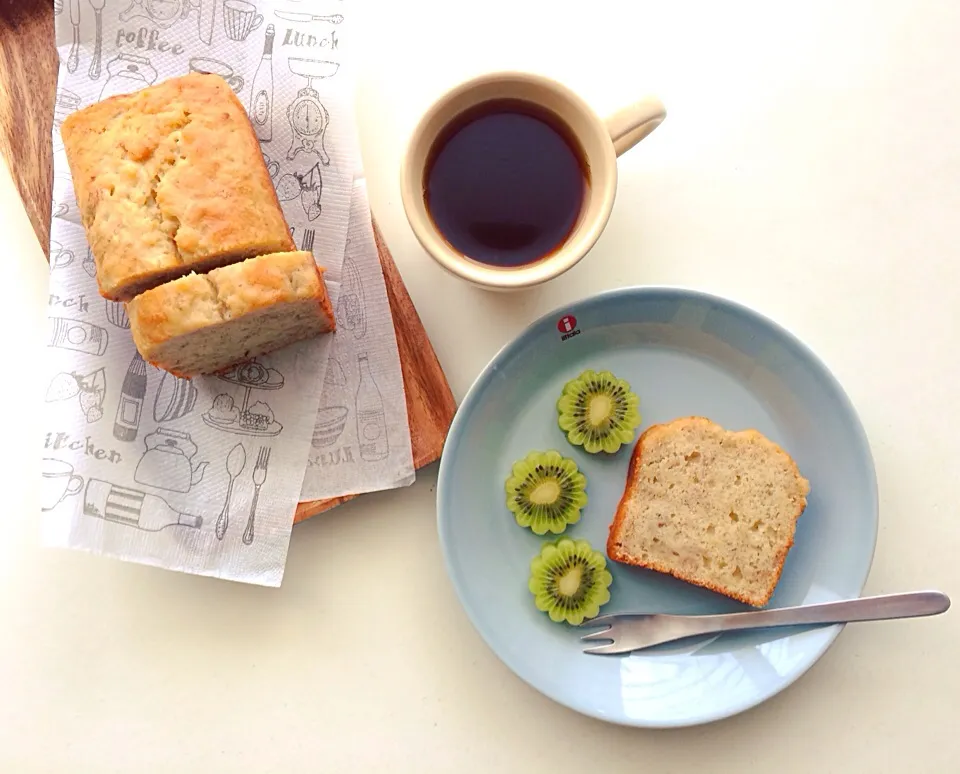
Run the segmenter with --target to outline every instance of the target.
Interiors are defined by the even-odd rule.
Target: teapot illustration
[[[102,100],[115,95],[134,92],[153,84],[156,80],[158,75],[156,70],[148,59],[136,55],[125,53],[120,53],[107,64],[108,79],[104,85],[100,98]]]
[[[161,427],[144,437],[146,449],[138,464],[134,477],[136,481],[142,484],[177,492],[188,492],[192,486],[201,481],[208,462],[201,462],[194,465],[190,462],[197,452],[198,448],[189,434]]]

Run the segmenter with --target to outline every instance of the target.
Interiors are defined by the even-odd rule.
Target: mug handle
[[[228,82],[232,89],[236,92],[238,92],[242,90],[244,84],[244,80],[242,76],[236,74],[229,77]]]
[[[82,477],[76,474],[72,474],[64,492],[55,504],[50,508],[44,510],[52,510],[55,508],[69,496],[77,494],[83,486],[84,481]]]
[[[254,21],[250,28],[250,32],[256,30],[263,23],[264,17],[260,14],[256,14]]]
[[[70,478],[63,498],[77,494],[83,486],[84,481],[82,477],[74,473]]]
[[[71,264],[74,258],[73,252],[64,248],[60,252],[53,260],[53,268],[57,269],[65,267]]]
[[[605,120],[606,126],[614,145],[615,152],[618,157],[624,154],[647,136],[662,123],[666,116],[666,109],[660,100],[655,97],[649,96],[621,109]]]

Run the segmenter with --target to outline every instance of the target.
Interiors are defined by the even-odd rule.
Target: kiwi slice
[[[582,446],[586,452],[593,454],[602,451],[614,454],[622,445],[633,441],[634,431],[642,422],[638,410],[639,398],[631,390],[629,383],[608,371],[585,370],[577,377],[567,382],[557,403],[559,427],[566,433],[568,441],[573,445]]]
[[[568,537],[561,537],[555,541],[544,543],[539,555],[533,558],[530,566],[529,591],[534,595],[536,608],[547,613],[552,621],[580,625],[585,619],[595,617],[602,606],[610,600],[609,586],[612,582],[612,576],[606,568],[606,559],[603,553],[593,549],[588,541],[581,539],[575,540]]]
[[[580,521],[581,509],[587,504],[586,480],[574,461],[563,457],[555,449],[543,452],[533,450],[524,458],[513,464],[511,474],[505,482],[506,502],[508,508],[514,515],[518,525],[530,528],[537,536],[549,532],[556,534],[562,533],[568,525]]]

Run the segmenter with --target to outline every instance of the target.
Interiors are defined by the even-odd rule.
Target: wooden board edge
[[[4,44],[0,49],[0,149],[44,254],[49,255],[52,206],[53,157],[52,138],[59,58],[55,44],[53,4],[46,0],[19,0],[0,4],[0,31]],[[22,122],[29,122],[31,131],[24,131]],[[26,161],[22,168],[16,163],[20,159]],[[42,104],[42,111],[36,112],[37,104]]]
[[[414,469],[419,470],[440,458],[449,428],[457,408],[454,396],[428,336],[374,217],[373,222],[374,234],[386,285],[399,350],[414,460]],[[329,499],[299,502],[294,519],[295,524],[357,497],[356,493]],[[423,331],[423,336],[416,336],[412,331]]]

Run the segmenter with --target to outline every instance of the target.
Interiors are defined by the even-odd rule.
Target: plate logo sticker
[[[561,335],[561,341],[565,341],[581,333],[580,329],[577,326],[577,319],[572,315],[565,315],[558,320],[557,324],[557,328]]]

